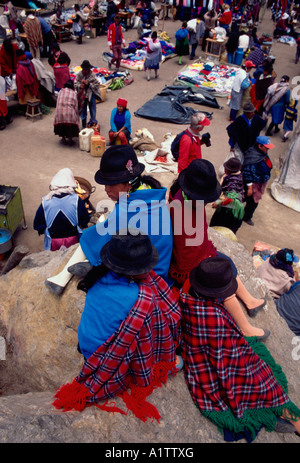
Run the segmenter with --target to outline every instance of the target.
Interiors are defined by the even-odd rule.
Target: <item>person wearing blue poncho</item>
[[[165,198],[168,189],[161,187],[160,183],[151,176],[141,175],[145,167],[142,163],[139,163],[134,150],[130,145],[113,145],[106,150],[101,159],[100,168],[95,175],[95,181],[100,184],[105,185],[105,190],[109,198],[116,202],[115,207],[104,222],[99,222],[95,225],[85,230],[81,237],[79,246],[70,260],[61,273],[53,277],[48,278],[44,283],[56,294],[61,294],[73,275],[84,276],[91,267],[101,265],[100,251],[103,247],[117,231],[127,228],[134,228],[148,235],[152,243],[156,248],[159,254],[159,260],[154,270],[159,275],[167,281],[173,246],[172,229],[169,210]]]
[[[80,240],[81,249],[92,266],[101,265],[100,250],[117,230],[125,228],[135,228],[149,235],[152,243],[156,247],[160,257],[159,261],[154,270],[157,274],[167,279],[172,250],[172,231],[170,218],[165,199],[167,189],[160,186],[159,182],[149,176],[140,176],[144,169],[144,165],[138,162],[136,155],[132,147],[128,145],[116,145],[107,149],[102,158],[100,168],[94,176],[97,183],[105,185],[105,190],[110,200],[117,201],[114,209],[105,222],[99,222],[96,226],[86,229]]]

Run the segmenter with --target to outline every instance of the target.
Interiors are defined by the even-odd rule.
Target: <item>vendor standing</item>
[[[64,168],[57,172],[50,184],[50,192],[42,198],[42,202],[35,215],[33,227],[40,234],[44,234],[44,249],[54,251],[60,249],[62,245],[67,248],[79,242],[79,238],[82,232],[82,228],[86,228],[90,219],[89,214],[84,202],[78,195],[75,190],[78,186],[72,172],[69,168]]]

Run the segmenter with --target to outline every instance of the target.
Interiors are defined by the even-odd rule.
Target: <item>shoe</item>
[[[254,226],[254,221],[253,223],[252,219],[246,220],[243,219],[244,222],[251,226]]]
[[[287,141],[287,137],[283,136],[282,141],[282,142],[286,142]]]
[[[83,262],[79,262],[73,265],[72,265],[67,269],[69,273],[76,276],[85,277],[92,268],[92,265],[87,261]]]
[[[251,309],[246,308],[248,314],[250,318],[254,318],[257,314],[259,311],[260,310],[265,306],[267,301],[266,300],[264,297],[264,302],[260,305],[255,308]]]
[[[257,336],[257,338],[260,342],[264,342],[269,336],[271,334],[269,330],[268,329],[264,329],[264,335],[260,336]]]
[[[176,370],[178,371],[182,370],[184,363],[182,357],[179,355],[175,356],[181,361],[177,364],[176,365]]]
[[[279,417],[277,417],[277,421],[275,426],[274,431],[281,433],[292,433],[296,432],[296,429],[294,425],[289,421]]]
[[[54,294],[58,296],[62,294],[65,288],[66,287],[59,286],[59,285],[52,282],[48,280],[45,280],[45,286],[49,288]]]

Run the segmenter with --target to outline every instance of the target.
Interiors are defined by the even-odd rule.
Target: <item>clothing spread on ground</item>
[[[212,62],[205,62],[198,61],[184,67],[178,74],[177,81],[194,86],[197,88],[205,89],[215,96],[222,97],[227,97],[230,93],[237,68],[226,64],[216,64]]]
[[[123,49],[122,52],[123,57],[121,61],[121,66],[130,69],[140,71],[144,71],[144,62],[146,58],[147,52],[146,50],[147,46],[147,40],[143,39],[138,40],[130,43],[128,47]],[[175,56],[175,49],[173,45],[168,43],[164,40],[160,40],[162,51],[162,57],[161,64],[167,59]],[[114,54],[110,52],[103,52],[103,59],[109,63]]]
[[[92,68],[92,71],[95,75],[100,85],[104,85],[111,90],[116,90],[122,88],[126,85],[131,84],[134,80],[129,71],[122,71],[116,72],[110,71],[103,67],[96,67],[96,66]],[[83,69],[79,65],[71,67],[70,72],[70,78],[75,81],[77,74]]]

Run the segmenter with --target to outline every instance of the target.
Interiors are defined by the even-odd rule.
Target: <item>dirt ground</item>
[[[14,245],[22,244],[27,246],[31,253],[43,250],[43,239],[33,229],[33,218],[42,198],[48,191],[48,187],[52,178],[59,169],[69,167],[75,175],[86,178],[96,189],[90,199],[93,204],[106,197],[103,187],[95,183],[94,174],[99,166],[100,158],[93,157],[88,153],[79,149],[79,140],[74,147],[63,146],[58,137],[53,134],[54,107],[50,113],[34,123],[21,115],[15,114],[13,123],[0,133],[1,159],[0,184],[19,186],[21,191],[27,227],[24,231],[21,223],[14,236]],[[178,57],[164,61],[160,68],[159,77],[148,82],[144,71],[131,71],[135,81],[125,88],[107,93],[106,101],[97,105],[97,118],[101,127],[101,134],[107,138],[111,110],[115,107],[117,98],[122,97],[127,98],[132,116],[132,131],[145,127],[154,135],[156,142],[161,143],[166,132],[178,133],[186,127],[165,122],[163,123],[135,117],[134,112],[163,89],[165,85],[172,85],[177,73],[183,67],[178,65]],[[267,191],[257,209],[254,218],[255,226],[243,224],[237,234],[238,239],[251,253],[254,243],[258,240],[270,243],[274,246],[292,248],[300,255],[299,233],[300,229],[299,213],[276,202]],[[229,111],[226,98],[218,98],[224,109],[213,109],[203,106],[195,105],[197,110],[213,111],[212,123],[209,128],[213,146],[203,149],[203,156],[211,161],[217,169],[229,152],[227,129]],[[80,65],[83,59],[89,59],[93,65],[107,67],[102,58],[102,53],[108,50],[106,36],[102,35],[94,39],[84,38],[82,46],[73,41],[61,44],[61,48],[68,53],[71,59],[71,65]],[[300,74],[300,64],[294,65],[295,47],[275,42],[271,51],[276,58],[274,67],[279,79],[284,73],[292,77]],[[279,166],[279,158],[284,158],[290,144],[281,142],[281,132],[271,138],[276,147],[269,152],[274,166],[273,179]],[[158,26],[159,33],[163,29],[174,44],[174,35],[181,23],[168,18],[164,22],[160,20]],[[273,29],[270,10],[267,10],[263,20],[258,27],[258,37],[263,32],[272,33]],[[169,187],[176,177],[171,174],[156,174],[164,186]],[[137,39],[136,29],[130,29],[124,33],[127,44]],[[208,220],[213,212],[208,207]],[[197,57],[201,56],[200,46],[196,53]],[[189,60],[185,57],[182,64],[188,64]],[[43,62],[48,69],[47,59],[43,59]]]

